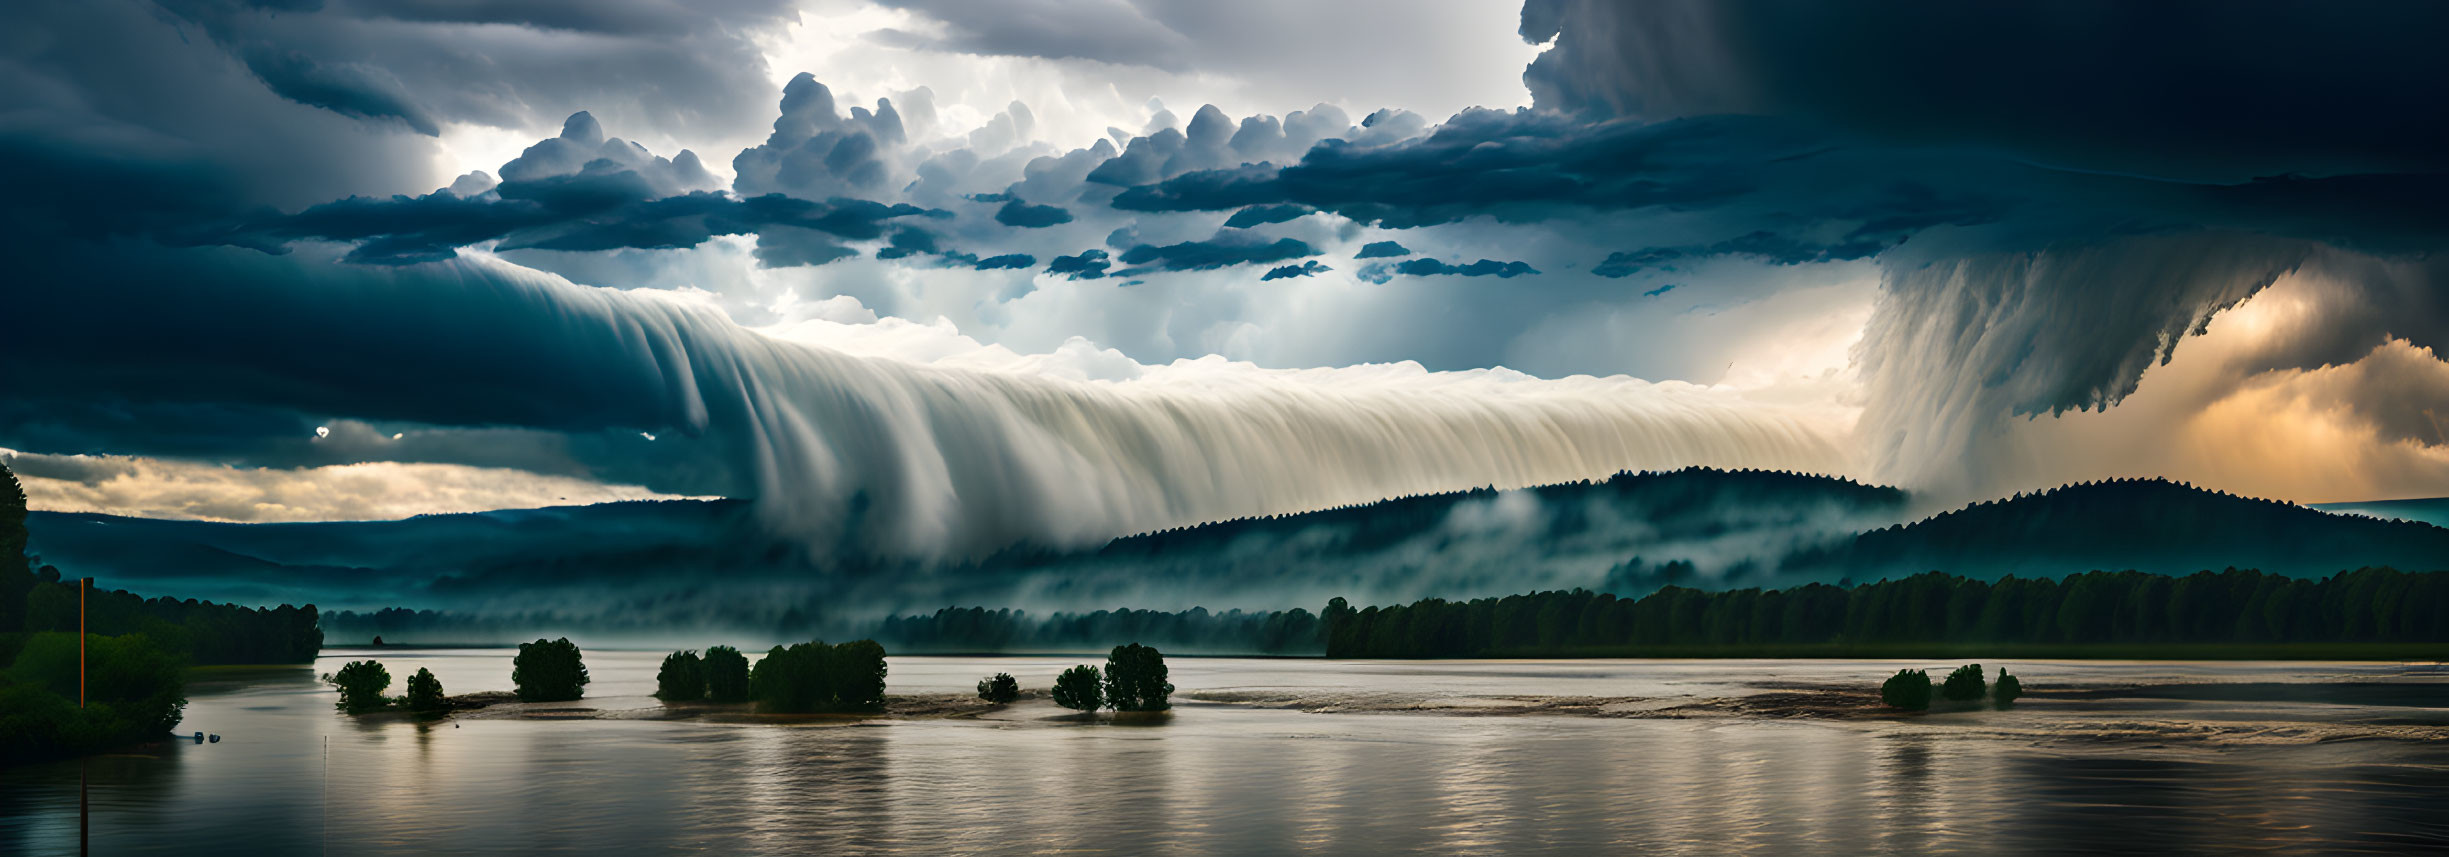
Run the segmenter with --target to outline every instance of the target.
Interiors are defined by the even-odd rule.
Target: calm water
[[[784,853],[1439,854],[2336,853],[2449,849],[2449,712],[2428,708],[2323,704],[2036,700],[2009,712],[1967,712],[1900,722],[1729,718],[1658,719],[1307,712],[1188,701],[1161,724],[1078,723],[1043,703],[1024,703],[991,718],[803,726],[464,717],[437,725],[339,716],[306,668],[233,673],[193,687],[184,729],[220,733],[221,743],[0,772],[0,855],[76,854],[80,771],[89,779],[93,854],[545,854]],[[1509,695],[1721,697],[1797,685],[1876,682],[1896,665],[1859,662],[1364,662],[1174,659],[1174,679],[1186,694],[1231,692],[1380,705],[1427,699],[1450,705]],[[2385,677],[2395,665],[2161,664],[2019,664],[2032,688],[2161,681],[2329,681]],[[1036,689],[1078,658],[894,658],[893,693],[965,691],[978,676],[1008,670]],[[425,665],[454,693],[508,687],[508,651],[380,651],[396,680]],[[595,652],[587,708],[648,710],[657,653]],[[2433,740],[2311,740],[2332,730],[2401,730]],[[335,649],[313,672],[368,654]]]

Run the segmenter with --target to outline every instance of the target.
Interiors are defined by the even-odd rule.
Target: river
[[[1420,662],[1173,658],[1178,709],[1152,722],[1082,721],[1041,701],[978,717],[771,724],[467,713],[436,723],[339,715],[313,676],[363,656],[383,660],[399,688],[417,667],[432,668],[452,693],[509,688],[508,650],[331,650],[313,667],[212,671],[192,685],[183,731],[218,733],[221,741],[0,771],[0,854],[77,854],[82,777],[90,853],[118,855],[463,854],[1498,854],[1977,854],[2380,853],[2449,849],[2449,710],[2435,700],[2052,698],[2050,690],[2206,682],[2437,687],[2449,678],[2395,664],[2039,663],[2010,665],[2036,694],[2011,710],[1858,718],[1659,714],[1679,702],[1876,683],[1899,664],[1857,661],[1466,661]],[[966,692],[979,676],[1009,671],[1036,690],[1081,657],[893,657],[890,694]],[[588,698],[570,708],[651,714],[656,652],[590,651]],[[1601,710],[1635,716],[1472,715],[1550,696],[1628,698]]]

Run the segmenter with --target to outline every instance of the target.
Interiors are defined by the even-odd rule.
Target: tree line
[[[874,636],[906,651],[975,652],[1067,649],[1108,646],[1124,641],[1141,641],[1175,650],[1268,654],[1316,654],[1322,651],[1320,618],[1306,610],[1213,612],[1197,607],[1178,612],[1124,609],[1036,616],[1021,610],[949,607],[927,614],[887,617],[877,628]]]
[[[1909,644],[2126,644],[2435,643],[2449,641],[2449,572],[2408,573],[2386,568],[2366,568],[2314,580],[2236,569],[2177,577],[2137,572],[2089,572],[2058,579],[2009,577],[1990,582],[1936,572],[1848,587],[1814,583],[1782,590],[1744,589],[1713,592],[1670,586],[1636,599],[1578,589],[1459,601],[1431,598],[1404,605],[1355,609],[1338,597],[1322,614],[1329,657],[1424,658],[1559,654],[1605,650],[1608,654],[1638,654],[1643,648],[1688,650],[1714,647]]]

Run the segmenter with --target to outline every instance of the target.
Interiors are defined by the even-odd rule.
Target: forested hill
[[[1194,556],[1239,543],[1283,541],[1324,531],[1334,535],[1320,547],[1333,552],[1368,553],[1454,528],[1458,511],[1469,517],[1469,507],[1493,505],[1501,496],[1520,496],[1523,509],[1538,511],[1534,525],[1548,537],[1567,538],[1633,521],[1664,538],[1699,539],[1782,524],[1803,525],[1833,515],[1876,520],[1901,512],[1907,496],[1899,489],[1814,474],[1757,470],[1724,470],[1697,467],[1670,471],[1623,472],[1605,480],[1559,484],[1503,493],[1489,488],[1406,497],[1306,513],[1223,521],[1117,539],[1095,553],[1101,559]],[[1068,554],[1037,553],[1005,558],[1012,563],[1055,563],[1075,558]]]
[[[2085,483],[1973,505],[1911,523],[1870,530],[1842,544],[1796,552],[1784,564],[1785,571],[1833,574],[1864,580],[1937,570],[1971,577],[2054,576],[2093,570],[2135,570],[2172,574],[2233,567],[2300,576],[2318,576],[2364,566],[2387,566],[2412,570],[2449,569],[2449,530],[2423,523],[2327,513],[2298,505],[2210,491],[2159,479]]]

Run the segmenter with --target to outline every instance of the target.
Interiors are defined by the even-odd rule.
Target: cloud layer
[[[1592,478],[1620,469],[1705,464],[1854,472],[1936,494],[1975,495],[2093,471],[2117,442],[2073,429],[2145,395],[2132,430],[2232,439],[2255,412],[2288,426],[2263,452],[2340,462],[2335,475],[2274,476],[2217,455],[2168,456],[2167,475],[2334,500],[2354,490],[2416,491],[2439,449],[2444,280],[2449,184],[2440,102],[2439,11],[2360,3],[2333,15],[2274,8],[1983,7],[1914,3],[1842,13],[1769,3],[1527,2],[1518,33],[1547,47],[1520,77],[1535,103],[1415,113],[1350,97],[1441,73],[1378,60],[1314,80],[1319,94],[1245,113],[1119,96],[1147,80],[1234,80],[1233,93],[1289,87],[1306,51],[1371,9],[1100,0],[970,11],[932,2],[781,4],[348,2],[303,9],[105,2],[11,8],[0,85],[0,246],[15,262],[5,296],[27,322],[0,340],[0,444],[38,456],[118,454],[161,492],[76,495],[129,510],[239,508],[193,485],[228,479],[314,482],[375,462],[447,481],[505,470],[502,503],[581,480],[616,490],[759,498],[762,520],[824,549],[952,556],[1453,488]],[[830,39],[855,88],[767,63],[780,50]],[[2205,338],[2240,308],[2288,305],[2296,315],[2242,343]],[[919,56],[969,71],[942,84],[859,62]],[[990,79],[1107,79],[1018,102]],[[1429,44],[1435,27],[1406,19],[1387,30]],[[470,139],[503,146],[491,163],[465,163]],[[331,493],[326,515],[370,507]],[[1369,56],[1437,57],[1371,44]]]

